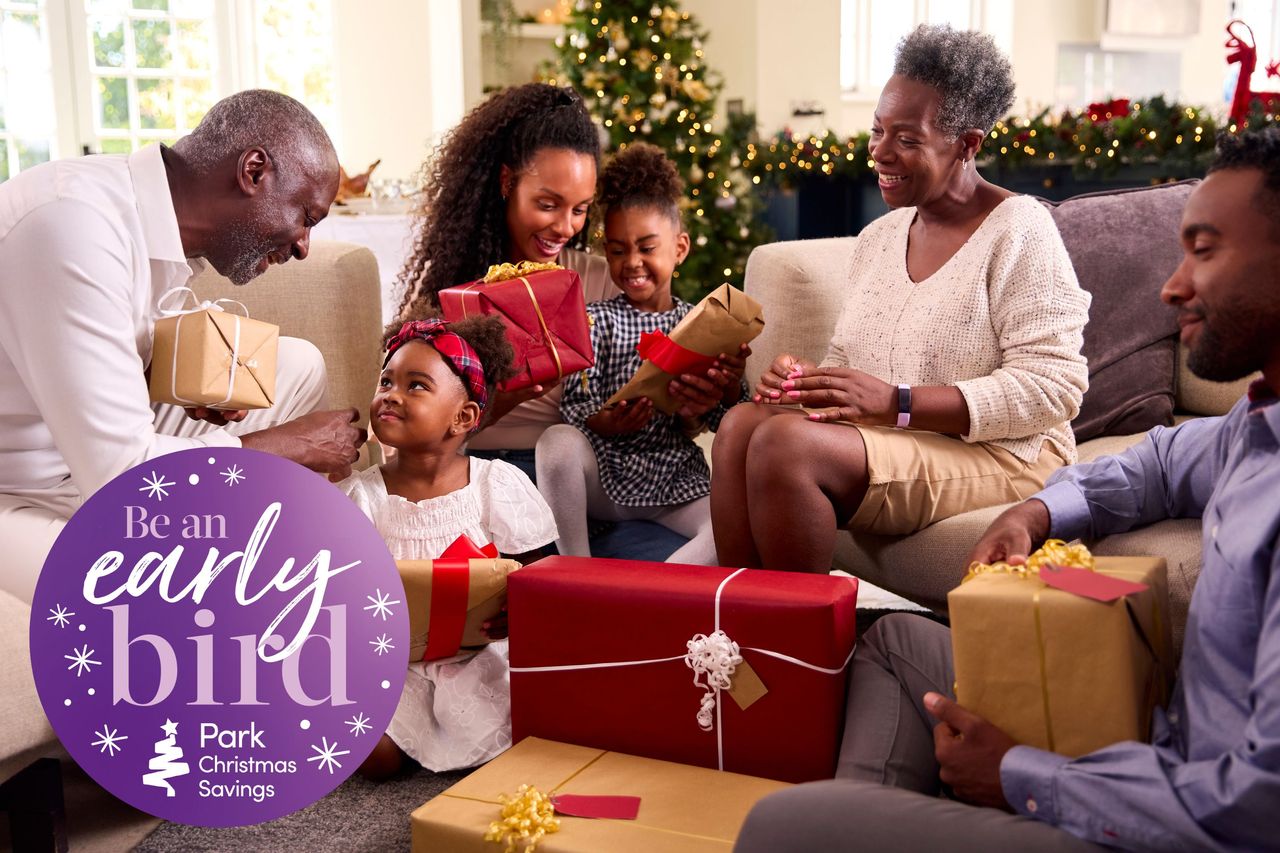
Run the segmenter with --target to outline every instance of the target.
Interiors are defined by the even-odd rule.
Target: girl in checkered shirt
[[[715,429],[728,408],[747,397],[742,376],[749,347],[721,356],[703,375],[685,374],[672,380],[670,392],[684,404],[675,415],[658,412],[649,398],[635,398],[607,408],[604,403],[630,379],[642,362],[636,348],[643,333],[659,330],[668,334],[693,306],[671,295],[672,273],[690,251],[690,239],[682,224],[678,205],[683,187],[673,163],[655,146],[634,143],[615,156],[602,173],[599,201],[605,212],[605,244],[612,282],[621,292],[618,296],[588,305],[595,364],[580,375],[566,378],[560,412],[566,424],[549,427],[537,443],[537,484],[552,509],[560,536],[556,543],[561,555],[589,556],[588,519],[616,521],[639,519],[652,520],[690,539],[668,561],[712,565],[716,558],[710,519],[710,478],[705,456],[693,438],[706,428]]]

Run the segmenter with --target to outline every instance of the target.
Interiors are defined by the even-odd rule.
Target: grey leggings
[[[673,553],[667,562],[706,565],[716,565],[716,555],[711,525],[709,497],[705,497],[674,506],[620,506],[607,496],[601,485],[596,455],[588,439],[575,427],[562,424],[549,427],[538,440],[536,454],[537,487],[552,510],[559,533],[557,548],[561,554],[571,556],[590,556],[588,537],[588,518],[609,521],[650,520],[689,538],[689,542]]]

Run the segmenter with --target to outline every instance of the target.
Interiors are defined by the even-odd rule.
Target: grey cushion
[[[1082,195],[1062,202],[1043,201],[1057,224],[1082,287],[1093,295],[1089,322],[1085,329],[1083,352],[1089,362],[1090,386],[1073,426],[1078,442],[1101,436],[1131,434],[1173,422],[1176,328],[1175,311],[1160,302],[1160,288],[1180,263],[1179,225],[1184,204],[1198,181],[1185,181],[1163,186]]]

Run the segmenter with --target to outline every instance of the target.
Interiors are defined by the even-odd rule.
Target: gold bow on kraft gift
[[[528,261],[523,261],[516,264],[510,263],[504,263],[490,266],[481,281],[482,283],[489,284],[521,278],[537,272],[564,269],[562,265],[552,262],[543,263]]]
[[[554,815],[554,807],[550,798],[531,785],[523,784],[518,787],[516,796],[501,795],[502,811],[501,819],[491,823],[484,840],[503,844],[503,853],[534,853],[538,844],[545,835],[557,832],[561,823]]]
[[[1014,566],[1002,561],[991,564],[987,564],[975,561],[970,565],[967,573],[960,583],[966,582],[982,574],[995,573],[1011,574],[1023,578],[1038,576],[1043,566],[1053,566],[1079,568],[1096,571],[1096,563],[1094,557],[1085,545],[1079,543],[1069,544],[1059,539],[1048,539],[1044,545],[1029,556],[1025,565]]]

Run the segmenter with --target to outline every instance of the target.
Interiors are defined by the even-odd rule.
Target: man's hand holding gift
[[[737,355],[721,353],[702,376],[686,373],[673,378],[668,387],[669,393],[681,404],[676,414],[689,419],[701,418],[720,405],[732,406],[739,400],[742,377],[745,371],[746,359],[752,354],[749,345],[744,343],[740,345]]]
[[[1003,731],[986,720],[938,693],[926,693],[923,704],[939,722],[934,728],[935,756],[939,765],[939,778],[960,799],[975,805],[1011,810],[1002,789],[1000,767],[1004,755],[1018,744]]]

